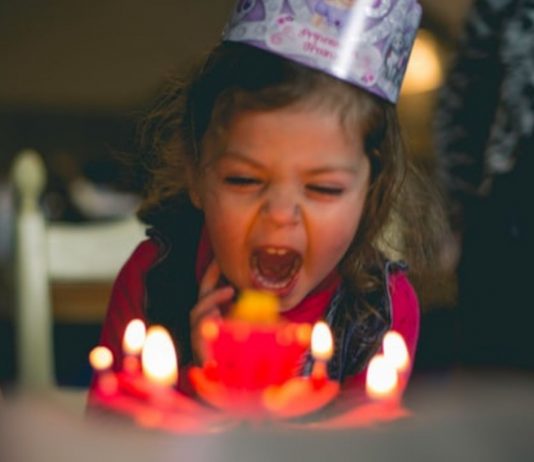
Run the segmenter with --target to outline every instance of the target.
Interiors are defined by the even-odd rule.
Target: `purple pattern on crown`
[[[421,8],[416,0],[238,0],[230,20],[225,29],[223,36],[224,40],[242,42],[267,50],[349,82],[394,103],[398,100],[400,89],[421,16]]]

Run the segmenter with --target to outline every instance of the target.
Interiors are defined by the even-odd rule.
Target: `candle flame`
[[[89,357],[89,361],[93,369],[97,371],[102,371],[108,369],[112,366],[113,362],[113,355],[109,348],[102,346],[97,346],[90,351]]]
[[[372,398],[384,398],[393,397],[398,385],[398,378],[396,369],[389,359],[382,355],[378,354],[373,357],[369,363],[367,370],[366,383],[366,388],[368,396]]]
[[[148,328],[145,342],[142,351],[142,366],[145,376],[150,380],[161,385],[172,386],[176,384],[178,376],[176,351],[169,333],[163,326],[155,325]]]
[[[401,372],[407,369],[409,365],[410,359],[406,344],[401,334],[395,331],[388,331],[384,337],[383,342],[383,348],[384,354],[395,367],[397,371]]]
[[[145,341],[146,335],[146,329],[145,325],[143,321],[139,319],[132,319],[127,326],[124,335],[122,344],[123,350],[125,354],[137,355],[141,353]]]
[[[311,342],[312,356],[317,360],[328,361],[332,357],[333,351],[333,341],[331,332],[329,326],[325,322],[321,321],[315,324],[312,330],[311,337]]]

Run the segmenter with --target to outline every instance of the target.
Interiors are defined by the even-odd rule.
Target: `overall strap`
[[[393,312],[392,302],[388,283],[390,273],[406,269],[405,263],[396,263],[387,261],[380,273],[382,281],[378,289],[365,295],[362,301],[372,309],[362,309],[361,303],[352,291],[349,291],[345,282],[341,284],[338,290],[332,299],[325,315],[325,320],[332,329],[334,344],[334,355],[328,365],[329,376],[335,380],[342,381],[346,377],[357,373],[364,369],[370,359],[380,347],[384,334],[391,328]],[[303,369],[303,375],[308,375],[313,365],[313,358],[309,355]]]
[[[159,258],[149,271],[145,279],[146,293],[145,308],[148,321],[152,324],[162,324],[172,333],[177,345],[181,365],[189,363],[192,359],[189,323],[189,313],[196,303],[198,296],[198,285],[194,272],[197,254],[197,250],[203,222],[203,214],[189,202],[185,200],[164,209],[148,222],[153,225],[147,234],[158,242],[160,249]]]

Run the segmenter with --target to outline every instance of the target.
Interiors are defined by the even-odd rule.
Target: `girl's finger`
[[[200,330],[201,322],[208,318],[216,319],[221,317],[220,305],[231,300],[234,294],[234,288],[231,286],[227,286],[213,290],[200,299],[196,306],[192,310],[190,314],[191,340],[194,361],[198,364],[203,364],[207,357],[207,353],[205,341],[200,334]]]
[[[218,264],[216,260],[213,260],[207,268],[205,273],[200,282],[199,287],[199,298],[202,298],[215,289],[219,280],[221,272]]]
[[[234,294],[234,288],[231,286],[227,286],[213,290],[203,297],[191,311],[190,316],[190,322],[193,329],[200,321],[200,320],[209,315],[219,317],[221,316],[219,305],[229,302],[232,298]]]

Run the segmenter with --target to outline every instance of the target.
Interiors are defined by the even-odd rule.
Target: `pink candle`
[[[161,326],[155,325],[148,328],[141,353],[142,375],[135,375],[121,374],[119,378],[121,387],[124,392],[150,404],[153,409],[161,411],[192,412],[200,410],[200,406],[192,400],[174,389],[178,379],[178,368],[176,352],[170,335],[166,329]]]
[[[321,321],[314,325],[311,336],[311,343],[312,355],[315,361],[311,373],[311,381],[315,388],[323,386],[328,379],[327,362],[331,359],[333,352],[333,341],[331,332],[329,327],[325,322]]]
[[[113,354],[107,347],[101,346],[97,346],[91,350],[89,357],[89,361],[96,374],[97,388],[101,395],[108,397],[115,395],[118,389],[118,384],[116,375],[112,372],[113,358]]]
[[[140,355],[142,351],[146,336],[146,327],[142,320],[138,319],[133,319],[127,326],[123,338],[122,345],[124,357],[123,358],[123,370],[127,373],[138,373],[140,370]]]

